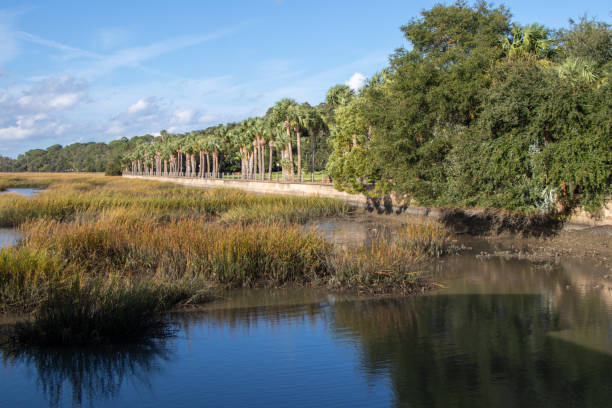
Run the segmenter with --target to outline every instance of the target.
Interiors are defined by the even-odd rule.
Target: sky
[[[438,2],[396,0],[360,1],[331,0],[157,1],[23,1],[1,0],[0,5],[0,155],[14,157],[32,148],[45,148],[54,144],[96,141],[106,142],[126,136],[157,134],[162,128],[172,132],[183,132],[263,114],[277,100],[288,97],[315,105],[323,101],[327,90],[335,84],[345,84],[358,89],[367,78],[387,65],[389,56],[396,48],[408,46],[398,28]],[[522,24],[538,22],[552,28],[568,27],[568,19],[588,15],[607,22],[612,20],[612,6],[606,1],[530,1],[504,1],[513,15],[513,20]]]

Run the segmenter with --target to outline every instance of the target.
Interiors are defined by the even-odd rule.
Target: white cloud
[[[196,111],[193,109],[185,109],[187,110],[176,111],[173,116],[172,120],[173,124],[181,125],[185,125],[191,123],[196,115]]]
[[[47,78],[37,82],[28,90],[24,91],[22,95],[16,99],[16,103],[22,111],[26,111],[33,112],[55,110],[59,111],[72,108],[87,98],[88,83],[84,81],[76,79],[70,76],[62,76],[53,78]]]
[[[28,89],[19,92],[13,91],[5,91],[0,94],[0,140],[6,143],[21,141],[36,138],[47,138],[62,135],[75,128],[62,114],[75,107],[87,97],[88,83],[68,76],[55,77],[36,82]]]
[[[4,128],[0,128],[0,140],[5,141],[26,139],[27,138],[35,133],[35,129],[29,128],[31,129],[23,128],[19,125],[17,126],[12,126]]]
[[[144,99],[139,99],[135,104],[131,105],[128,109],[128,114],[135,114],[146,110],[151,104],[152,103],[148,100]]]
[[[66,109],[76,105],[83,94],[77,93],[68,93],[66,94],[62,94],[57,96],[53,98],[49,101],[49,107],[56,109]]]
[[[358,91],[359,90],[365,86],[367,79],[364,75],[358,72],[355,72],[351,77],[345,84],[354,91]]]

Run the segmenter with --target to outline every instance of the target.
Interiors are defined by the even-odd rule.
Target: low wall
[[[209,179],[163,176],[165,177],[153,176],[124,175],[123,178],[131,178],[170,182],[186,186],[206,188],[215,187],[220,187],[237,188],[249,192],[267,194],[276,194],[298,196],[307,196],[331,198],[339,199],[359,207],[366,207],[368,200],[364,195],[356,195],[336,190],[331,184],[311,184],[289,183],[243,180],[219,179]]]
[[[142,179],[174,183],[186,186],[203,188],[218,187],[238,188],[244,191],[256,193],[319,197],[340,199],[352,205],[383,213],[391,213],[434,217],[432,218],[456,217],[457,211],[444,209],[412,206],[397,206],[394,200],[388,197],[381,199],[372,199],[360,194],[351,194],[337,190],[330,184],[305,184],[284,182],[219,179],[208,179],[165,176],[164,177],[154,176],[125,175],[122,177],[129,178]],[[570,219],[568,223],[595,226],[612,226],[612,203],[608,203],[598,214],[592,215],[582,210],[577,210]],[[462,217],[478,217],[486,213],[481,210],[460,211]]]

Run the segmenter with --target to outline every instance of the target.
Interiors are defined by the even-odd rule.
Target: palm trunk
[[[252,179],[256,180],[257,179],[258,171],[258,159],[259,155],[258,148],[258,136],[253,142],[253,152],[252,157],[253,165],[252,163],[253,169]]]
[[[282,160],[282,180],[285,181],[286,181],[288,172],[287,169],[286,165],[287,159],[287,147],[286,147],[282,150],[281,154]]]
[[[290,176],[290,181],[294,181],[295,173],[295,169],[293,161],[293,157],[291,141],[289,139],[288,146],[288,157],[290,168],[291,175]]]
[[[219,176],[219,168],[218,157],[218,153],[215,149],[215,151],[213,151],[213,166],[214,178],[218,178]]]
[[[274,143],[273,140],[269,140],[268,145],[269,143],[269,164],[268,177],[268,181],[271,181],[272,173],[273,153],[273,147]]]
[[[204,178],[204,151],[200,150],[200,178]]]
[[[311,181],[314,181],[315,164],[316,144],[316,132],[313,131],[311,136],[312,138],[312,153],[311,166],[312,164],[311,171]]]
[[[262,136],[259,144],[260,148],[260,170],[261,168],[260,180],[263,181],[265,180],[265,141]]]
[[[301,158],[302,160],[301,149],[301,129],[297,130],[296,131],[297,138],[296,141],[298,158],[297,159],[298,182],[302,182],[302,165]]]

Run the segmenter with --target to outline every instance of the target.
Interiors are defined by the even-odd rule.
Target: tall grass
[[[26,239],[23,245],[34,250],[51,251],[59,257],[79,267],[89,274],[103,274],[117,273],[133,276],[155,276],[167,279],[199,279],[227,286],[250,286],[259,285],[280,286],[290,283],[303,283],[325,273],[325,262],[332,252],[332,245],[313,232],[307,233],[297,226],[264,223],[223,225],[196,218],[173,219],[162,223],[154,219],[136,220],[130,210],[112,210],[93,219],[79,216],[73,221],[38,220],[21,225]]]
[[[362,245],[350,251],[337,252],[332,260],[333,264],[334,275],[329,284],[338,288],[353,288],[361,292],[374,293],[385,293],[392,292],[405,294],[423,290],[432,284],[419,271],[419,262],[428,259],[442,256],[451,250],[448,233],[443,226],[433,221],[427,221],[422,224],[409,224],[400,229],[395,237],[383,238],[374,241],[369,245]]]
[[[60,282],[67,276],[72,275],[67,266],[56,256],[51,255],[45,250],[37,250],[25,247],[20,248],[0,249],[0,311],[32,311],[46,295],[47,289],[52,282]]]
[[[38,308],[35,320],[19,323],[16,328],[16,339],[23,344],[42,344],[47,345],[108,343],[118,338],[124,341],[136,340],[147,337],[164,335],[165,327],[158,314],[164,309],[167,298],[161,285],[148,282],[133,282],[129,280],[110,277],[105,279],[89,279],[82,282],[77,275],[69,282],[50,286],[45,297]]]
[[[109,209],[122,208],[126,209],[135,208],[150,215],[203,216],[220,216],[226,222],[252,222],[264,220],[268,222],[301,222],[311,217],[348,214],[351,210],[349,206],[338,200],[320,198],[258,195],[233,189],[212,189],[208,190],[192,189],[166,183],[95,176],[73,177],[64,179],[38,177],[36,183],[48,182],[46,191],[32,198],[28,198],[15,195],[7,195],[0,198],[0,226],[14,227],[25,221],[43,218],[61,220],[69,218],[76,214],[88,211],[95,213]],[[13,179],[0,174],[0,185],[15,186]]]

